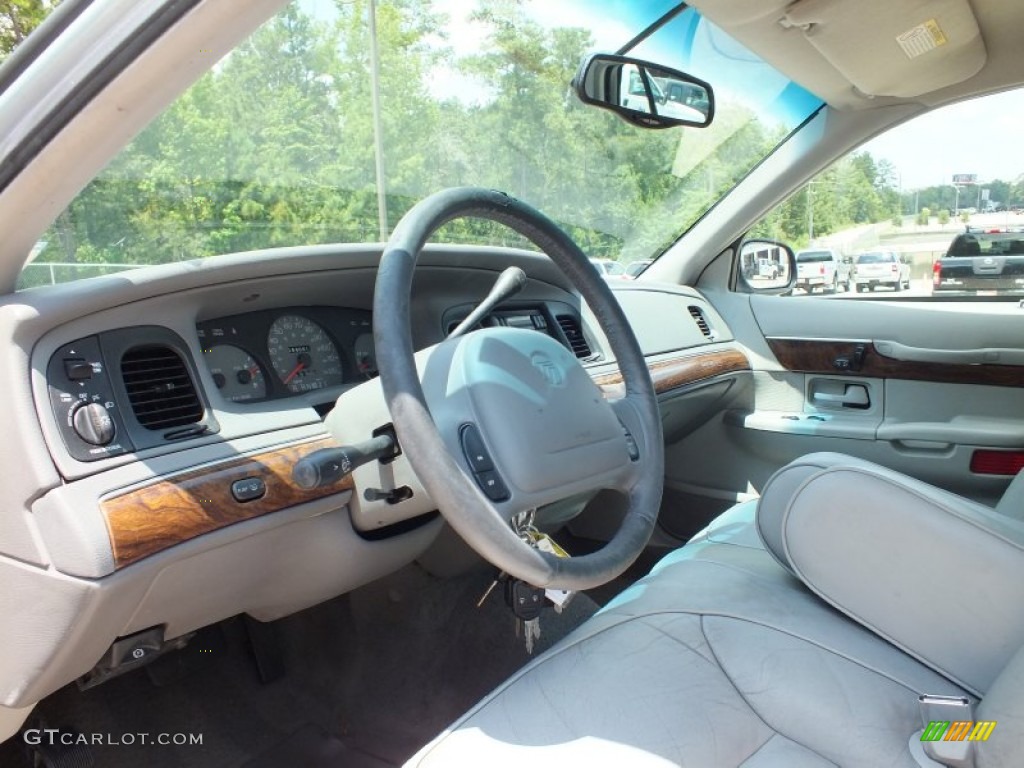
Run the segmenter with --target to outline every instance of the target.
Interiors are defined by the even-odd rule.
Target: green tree
[[[0,0],[0,62],[7,58],[24,40],[50,13],[59,4],[60,0]]]
[[[551,214],[593,257],[646,258],[669,244],[784,137],[784,128],[765,128],[752,110],[724,102],[710,129],[642,130],[603,110],[582,106],[567,89],[582,55],[594,45],[589,32],[578,28],[546,29],[530,20],[517,0],[480,0],[473,18],[487,38],[481,54],[457,57],[445,41],[447,19],[421,0],[377,0],[385,191],[390,226],[421,197],[444,187],[472,183],[509,191]],[[288,244],[369,241],[378,237],[369,35],[367,23],[368,0],[336,0],[337,15],[330,23],[303,12],[303,4],[292,3],[198,81],[136,139],[73,203],[52,230],[42,258],[91,264],[180,260]],[[814,188],[815,232],[829,231],[850,216],[832,193],[855,168],[828,172],[829,187]],[[438,239],[522,244],[521,237],[489,222],[457,220],[438,233]],[[806,239],[807,212],[798,202],[773,218],[780,231]],[[470,82],[466,93],[439,99],[455,82]]]
[[[895,187],[898,178],[892,164],[885,160],[877,160],[867,152],[857,152],[846,157],[827,169],[759,221],[752,230],[753,235],[781,240],[799,248],[807,246],[812,236],[816,238],[849,226],[890,220],[902,224],[899,193]],[[809,229],[813,221],[813,234]]]

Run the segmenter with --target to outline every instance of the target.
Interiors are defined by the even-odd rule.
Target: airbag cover
[[[574,355],[558,342],[543,333],[521,329],[499,328],[478,331],[464,338],[454,359],[452,384],[466,385],[474,418],[491,450],[500,474],[520,490],[535,493],[620,469],[628,456],[623,427],[595,384]]]

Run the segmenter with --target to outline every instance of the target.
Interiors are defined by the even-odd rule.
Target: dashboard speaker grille
[[[592,351],[584,336],[579,322],[574,316],[568,315],[559,315],[556,319],[567,339],[573,352],[577,358],[583,359],[592,357]]]
[[[152,431],[196,423],[202,419],[204,410],[186,366],[179,354],[169,347],[160,345],[148,345],[131,349],[123,355],[121,362],[121,374],[134,414],[141,425]]]

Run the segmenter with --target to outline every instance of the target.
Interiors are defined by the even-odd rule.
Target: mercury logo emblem
[[[989,257],[985,257],[983,260],[983,264],[987,266],[993,265],[995,262],[994,258]]]
[[[543,353],[534,353],[531,357],[531,363],[543,376],[552,387],[560,387],[564,386],[565,381],[563,373],[555,363]]]

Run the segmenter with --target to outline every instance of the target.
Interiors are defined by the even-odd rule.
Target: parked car
[[[880,286],[890,286],[896,291],[901,291],[910,287],[910,266],[897,252],[884,250],[885,251],[871,251],[855,255],[852,270],[852,282],[855,286],[857,292],[873,291]]]
[[[800,251],[796,253],[797,275],[795,286],[811,293],[816,289],[824,293],[836,293],[839,289],[848,290],[851,266],[838,251],[828,248],[818,248]]]
[[[994,228],[981,230],[968,226],[965,232],[954,236],[947,251],[933,266],[933,292],[948,295],[957,294],[992,295],[1001,294],[1008,295],[1024,293],[1024,228]]]
[[[608,278],[624,278],[628,277],[625,268],[622,263],[611,259],[590,259],[591,262],[602,276]]]
[[[635,278],[647,268],[654,261],[648,259],[646,260],[642,260],[630,262],[626,267],[625,270],[626,275],[630,277]]]

